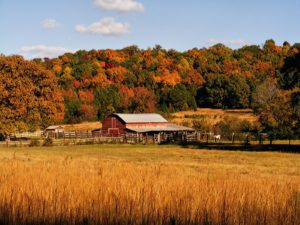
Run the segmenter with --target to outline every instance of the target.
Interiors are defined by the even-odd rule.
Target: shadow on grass
[[[239,151],[257,151],[261,152],[270,151],[274,151],[292,153],[300,153],[300,144],[296,145],[276,144],[271,144],[273,145],[265,144],[261,145],[257,144],[247,144],[249,145],[241,144],[220,143],[203,143],[195,142],[193,143],[183,143],[179,145],[183,147],[184,148],[203,149],[210,150],[218,150]]]

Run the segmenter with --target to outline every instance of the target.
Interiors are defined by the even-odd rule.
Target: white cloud
[[[143,4],[138,2],[134,0],[94,0],[94,4],[99,7],[105,10],[115,11],[124,12],[135,11],[139,12],[143,12],[144,11],[144,7]]]
[[[234,40],[230,40],[228,43],[234,46],[239,46],[240,47],[244,46],[248,44],[247,41],[238,39]]]
[[[208,40],[207,44],[210,46],[220,43],[221,43],[228,46],[233,47],[242,47],[248,44],[249,44],[246,40],[240,39],[226,40],[220,40],[213,38],[212,38]]]
[[[42,45],[35,45],[33,46],[25,46],[20,48],[20,53],[25,55],[24,56],[27,58],[42,58],[47,57],[51,58],[56,57],[63,54],[67,52],[74,52],[77,50],[72,50],[62,47],[58,47]]]
[[[87,33],[104,35],[109,36],[118,36],[123,35],[127,33],[129,33],[129,24],[126,23],[116,22],[114,18],[110,17],[106,17],[97,22],[91,24],[87,26],[83,25],[76,25],[75,27],[75,31],[82,33]]]
[[[249,44],[246,40],[240,39],[227,40],[223,40],[223,41],[218,39],[212,38],[208,40],[207,45],[209,46],[213,46],[213,45],[221,43],[227,46],[234,48],[239,48]]]
[[[42,27],[48,29],[53,29],[58,27],[61,25],[54,19],[47,19],[42,22]]]

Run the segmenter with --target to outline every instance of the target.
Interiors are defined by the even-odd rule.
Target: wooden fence
[[[197,133],[181,135],[179,136],[174,136],[169,134],[159,133],[161,134],[144,135],[135,133],[131,133],[124,135],[119,136],[103,137],[102,136],[98,137],[93,136],[91,132],[66,132],[53,136],[51,145],[56,146],[61,146],[90,144],[111,143],[117,143],[140,144],[148,144],[171,143],[193,142],[197,141]],[[0,142],[0,146],[13,147],[36,146],[42,146],[45,142],[45,138],[38,138],[40,139],[35,138],[30,140],[12,140],[8,141]]]

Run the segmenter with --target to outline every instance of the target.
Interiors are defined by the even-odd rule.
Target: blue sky
[[[185,0],[61,0],[0,0],[0,52],[6,55],[15,54],[21,54],[27,58],[48,56],[53,57],[68,51],[75,51],[79,49],[104,49],[108,48],[117,49],[132,45],[136,45],[144,49],[158,44],[167,49],[173,48],[182,51],[196,47],[198,48],[207,47],[219,42],[236,49],[246,44],[263,44],[266,39],[273,38],[279,45],[288,40],[292,44],[300,41],[300,29],[298,28],[300,20],[300,0],[294,0]]]

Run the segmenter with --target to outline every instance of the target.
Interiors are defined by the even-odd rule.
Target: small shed
[[[95,137],[93,138],[97,137],[101,137],[101,130],[103,129],[99,128],[97,129],[95,129],[91,131],[92,133],[92,137]]]
[[[53,125],[48,127],[44,130],[44,135],[45,137],[54,138],[58,138],[64,134],[64,130],[63,126],[57,125]]]

